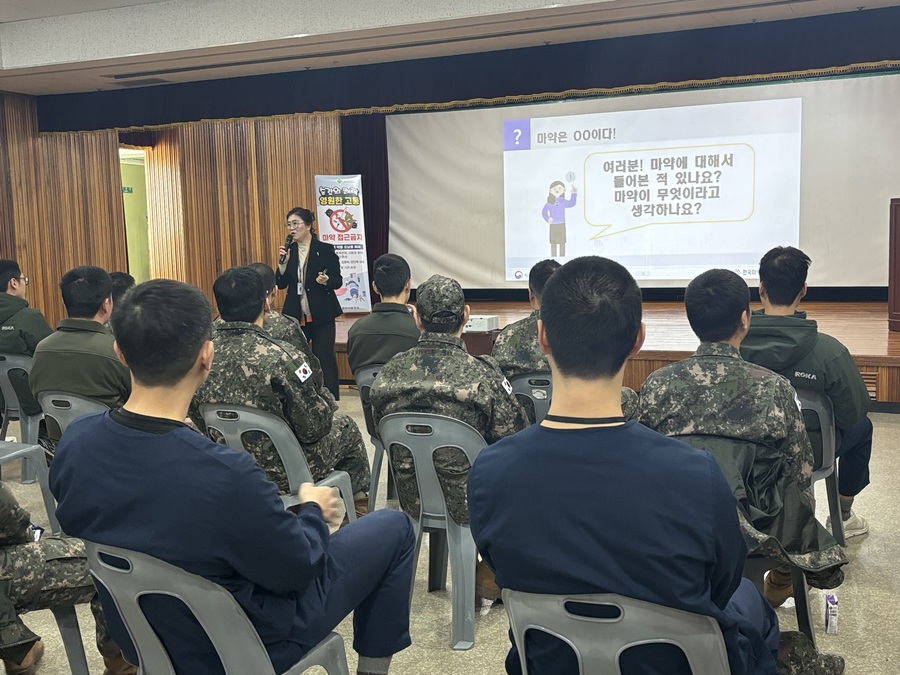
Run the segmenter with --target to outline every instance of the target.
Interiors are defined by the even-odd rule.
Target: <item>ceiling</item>
[[[168,1],[166,0],[20,0],[1,0],[0,5],[0,23],[4,23],[53,17],[139,5],[143,5]]]
[[[0,90],[38,95],[112,89],[423,58],[625,36],[779,20],[900,5],[900,1],[856,0],[609,0],[598,2],[570,0],[545,5],[546,0],[455,0],[451,3],[399,0],[161,0],[155,2],[120,0],[57,0],[38,2],[0,2]]]

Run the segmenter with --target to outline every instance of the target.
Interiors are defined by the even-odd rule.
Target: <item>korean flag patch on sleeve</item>
[[[513,388],[512,386],[506,377],[504,377],[502,381],[502,385],[508,394],[512,394],[513,392]]]
[[[309,364],[305,360],[300,367],[295,370],[295,373],[301,382],[304,382],[310,378],[313,372]]]

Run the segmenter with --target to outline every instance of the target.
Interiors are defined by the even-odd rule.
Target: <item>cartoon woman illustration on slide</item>
[[[566,256],[566,235],[565,210],[576,205],[577,198],[577,188],[572,184],[570,198],[565,199],[565,184],[561,181],[555,181],[550,184],[548,197],[542,211],[542,216],[549,225],[549,240],[551,248],[551,257]]]

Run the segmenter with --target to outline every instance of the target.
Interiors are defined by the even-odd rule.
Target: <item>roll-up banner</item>
[[[368,275],[361,183],[361,175],[343,175],[337,176],[315,175],[315,184],[317,199],[317,216],[318,234],[320,241],[333,245],[340,260],[343,283],[336,293],[344,312],[366,312],[371,310],[370,285]]]

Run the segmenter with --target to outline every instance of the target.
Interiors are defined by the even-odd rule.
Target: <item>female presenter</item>
[[[313,354],[320,360],[324,377],[324,383],[336,400],[339,399],[338,372],[335,354],[335,318],[343,313],[334,291],[342,285],[340,262],[333,246],[319,241],[312,233],[313,213],[305,208],[295,207],[287,213],[287,229],[292,241],[279,249],[279,263],[276,275],[276,285],[282,289],[287,288],[287,295],[282,312],[299,320],[306,338],[310,341]]]

